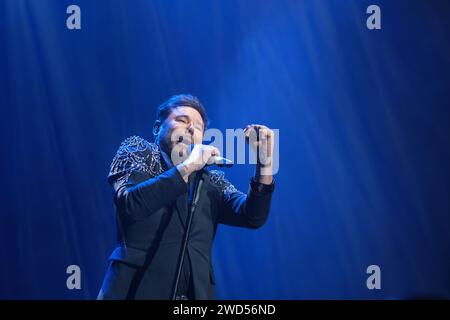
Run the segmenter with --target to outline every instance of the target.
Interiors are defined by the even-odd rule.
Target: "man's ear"
[[[161,126],[161,122],[160,120],[156,120],[153,126],[153,134],[155,138],[159,133]]]

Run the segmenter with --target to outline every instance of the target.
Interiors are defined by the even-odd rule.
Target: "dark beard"
[[[182,162],[183,161],[188,157],[189,151],[186,151],[190,148],[188,146],[180,142],[172,142],[171,140],[165,139],[158,139],[155,142],[167,156],[172,164],[175,165]],[[172,159],[172,153],[175,147],[177,151],[178,150],[179,150],[178,154],[174,155],[175,159]]]

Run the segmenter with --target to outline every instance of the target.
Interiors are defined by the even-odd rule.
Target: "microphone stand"
[[[178,257],[176,277],[171,297],[172,300],[176,300],[176,297],[178,289],[181,272],[182,267],[184,262],[186,249],[189,236],[194,213],[197,207],[203,183],[203,170],[201,170],[196,172],[195,179],[195,187],[191,205],[189,209],[186,225],[186,229],[184,235],[181,249]]]

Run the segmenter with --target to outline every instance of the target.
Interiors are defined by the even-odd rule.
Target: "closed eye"
[[[187,124],[190,122],[190,118],[187,116],[178,116],[174,119],[177,121]],[[193,127],[199,131],[203,131],[203,127],[201,123],[195,122]]]
[[[186,124],[189,122],[187,117],[185,116],[180,116],[176,117],[176,120],[182,122]]]

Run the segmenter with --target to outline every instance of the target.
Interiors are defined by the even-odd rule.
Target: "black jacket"
[[[110,256],[110,264],[99,294],[99,299],[169,299],[175,276],[177,260],[182,242],[188,209],[187,199],[188,186],[176,168],[165,162],[158,145],[148,142],[136,135],[125,140],[121,145],[112,163],[108,180],[114,190],[114,203],[116,207],[119,245]],[[214,299],[214,277],[211,260],[211,249],[218,223],[255,229],[263,225],[268,216],[273,187],[252,183],[247,195],[237,190],[224,176],[223,171],[203,170],[204,181],[198,205],[194,215],[187,250],[191,263],[192,275],[196,299]]]

